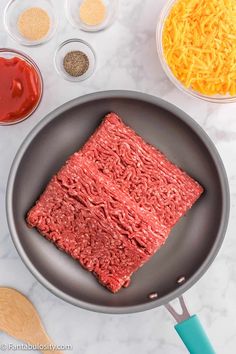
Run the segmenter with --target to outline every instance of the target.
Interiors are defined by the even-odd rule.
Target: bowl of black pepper
[[[96,56],[94,51],[90,44],[80,39],[69,39],[64,42],[57,48],[54,59],[55,66],[58,73],[64,78],[70,81],[75,82],[82,81],[90,77],[94,71],[96,64]]]

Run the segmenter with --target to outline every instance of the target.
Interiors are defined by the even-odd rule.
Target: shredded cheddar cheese
[[[178,0],[172,8],[164,24],[162,40],[164,55],[168,65],[175,76],[184,86],[209,96],[230,94],[232,96],[236,95],[236,0]]]

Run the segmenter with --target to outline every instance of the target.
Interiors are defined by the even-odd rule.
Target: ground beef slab
[[[113,292],[117,292],[121,287],[127,285],[133,272],[143,265],[161,246],[167,239],[170,229],[160,224],[156,217],[142,209],[126,194],[119,190],[112,180],[98,170],[96,164],[83,157],[82,154],[76,154],[69,159],[64,167],[52,179],[34,207],[28,212],[27,221],[30,227],[36,227],[41,234],[54,243],[57,247],[71,255],[74,259],[78,260],[84,268],[93,273],[103,285]]]
[[[179,219],[189,210],[203,192],[202,186],[174,164],[169,161],[165,155],[153,146],[147,143],[129,127],[123,123],[121,119],[114,113],[109,113],[100,126],[87,142],[82,150],[83,155],[95,162],[99,170],[115,182],[117,186],[142,208],[151,212],[158,217],[160,223],[170,227],[174,226]]]
[[[148,260],[165,242],[173,226],[187,211],[201,195],[204,189],[194,180],[183,171],[168,160],[159,150],[148,144],[130,128],[114,113],[110,113],[81,150],[70,157],[66,164],[52,179],[34,207],[28,212],[27,220],[29,227],[36,227],[41,234],[61,249],[80,262],[82,266],[95,275],[101,283],[111,291],[116,292],[129,284],[131,275]]]

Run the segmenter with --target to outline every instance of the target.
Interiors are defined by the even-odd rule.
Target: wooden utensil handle
[[[23,342],[34,346],[38,346],[42,348],[41,351],[44,354],[63,354],[62,351],[56,349],[56,346],[51,339],[47,334],[44,328],[40,318],[35,308],[31,302],[22,294],[15,289],[9,288],[0,287],[0,329],[8,334],[13,337]]]
[[[54,349],[49,350],[50,346],[53,348],[54,347],[56,347],[56,345],[46,333],[42,331],[41,333],[37,333],[32,340],[33,343],[31,344],[38,344],[43,345],[49,349],[47,351],[46,349],[41,351],[44,354],[63,354],[63,352],[59,350],[52,350]]]

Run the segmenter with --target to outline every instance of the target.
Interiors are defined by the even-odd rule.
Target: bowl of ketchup
[[[23,53],[10,49],[0,49],[0,79],[1,83],[0,88],[0,125],[8,125],[17,123],[29,117],[36,109],[41,101],[43,90],[43,83],[41,74],[39,69],[33,60]]]

